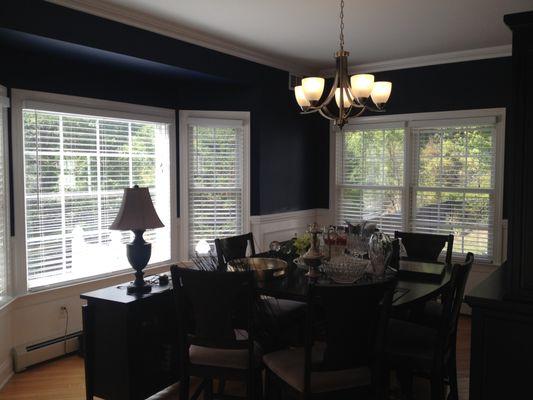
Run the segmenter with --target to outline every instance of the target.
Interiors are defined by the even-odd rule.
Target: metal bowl
[[[244,258],[233,260],[228,263],[228,271],[237,271],[245,269],[253,270],[257,280],[262,281],[283,276],[288,266],[287,262],[283,260],[274,258],[256,257]]]

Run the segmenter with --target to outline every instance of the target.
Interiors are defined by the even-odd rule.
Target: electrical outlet
[[[62,319],[66,318],[67,314],[67,307],[65,306],[61,306],[60,309],[60,318]]]

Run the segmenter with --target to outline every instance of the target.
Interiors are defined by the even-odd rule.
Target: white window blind
[[[413,193],[411,201],[412,207],[410,215],[410,229],[416,232],[435,234],[454,234],[454,253],[463,255],[472,251],[478,259],[491,259],[493,252],[493,246],[495,191],[495,125],[480,125],[478,126],[454,126],[435,128],[413,128],[415,155],[415,160],[413,164]]]
[[[189,255],[194,254],[194,248],[199,240],[206,239],[213,247],[213,240],[218,237],[226,237],[243,233],[243,173],[244,133],[242,121],[234,120],[222,120],[202,118],[188,118],[188,198]]]
[[[130,241],[132,233],[107,230],[118,212],[124,188],[136,184],[149,188],[157,212],[166,227],[145,233],[146,240],[152,243],[151,263],[170,259],[170,198],[169,133],[167,124],[78,114],[73,114],[34,109],[23,109],[27,280],[29,288],[33,288],[129,268],[124,244]]]
[[[6,158],[5,143],[4,144],[7,121],[6,117],[7,111],[7,107],[4,107],[4,102],[7,106],[8,101],[2,102],[3,98],[0,96],[0,296],[6,295],[7,291],[7,250],[8,244],[7,207],[7,203],[6,199],[8,194],[6,184],[6,170],[5,166],[7,162]]]
[[[440,119],[418,119],[389,124],[364,124],[345,127],[343,132],[337,132],[336,155],[336,209],[337,223],[366,220],[376,222],[380,229],[390,234],[395,230],[408,231],[431,234],[454,235],[454,254],[458,259],[463,258],[467,252],[473,252],[479,261],[494,262],[496,241],[498,234],[497,218],[501,209],[497,178],[498,153],[497,145],[498,119],[491,115],[479,117],[467,117]]]
[[[385,232],[391,233],[402,228],[402,200],[403,192],[404,140],[405,132],[403,128],[352,128],[348,126],[344,131],[337,134],[337,154],[341,155],[341,162],[337,164],[337,223],[342,224],[346,221],[357,222],[362,220],[373,221]]]

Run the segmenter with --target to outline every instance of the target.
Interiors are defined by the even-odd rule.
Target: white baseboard
[[[4,387],[13,375],[14,374],[12,365],[12,361],[11,357],[7,357],[0,365],[0,390]]]

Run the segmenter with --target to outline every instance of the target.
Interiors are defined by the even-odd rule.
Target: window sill
[[[0,296],[0,312],[8,307],[15,299],[14,297],[8,296]]]

